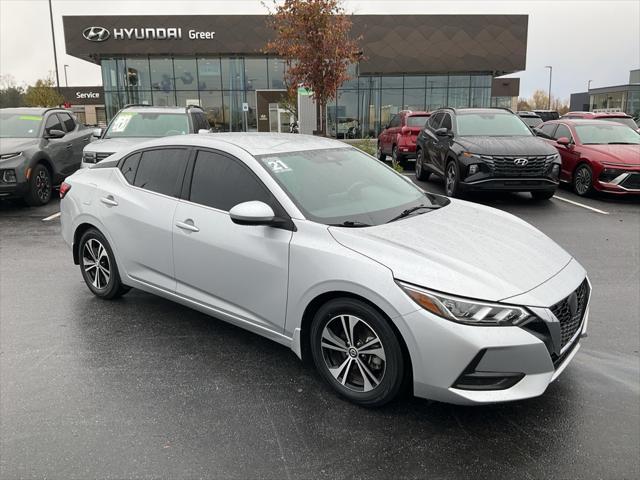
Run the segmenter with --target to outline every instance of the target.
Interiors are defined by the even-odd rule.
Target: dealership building
[[[66,53],[101,66],[106,120],[127,104],[146,104],[160,106],[200,105],[206,112],[213,128],[224,131],[283,131],[288,119],[280,104],[285,92],[285,61],[264,52],[265,45],[273,34],[264,15],[231,15],[195,16],[63,16]],[[514,106],[519,93],[519,79],[498,77],[525,69],[528,22],[527,15],[353,15],[352,37],[361,37],[362,60],[350,68],[351,79],[344,83],[327,109],[328,132],[339,136],[344,125],[356,126],[359,137],[375,136],[394,114],[401,110],[432,110],[443,106],[464,107]]]

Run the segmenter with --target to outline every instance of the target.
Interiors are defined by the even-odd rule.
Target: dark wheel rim
[[[377,149],[377,155],[379,159],[382,157],[382,148],[380,144],[378,144]]]
[[[359,392],[368,392],[374,389],[382,382],[386,369],[386,359],[384,347],[379,336],[369,324],[357,316],[346,314],[335,316],[326,324],[322,332],[321,345],[322,354],[326,367],[335,380],[348,389]]]
[[[50,179],[48,173],[45,169],[41,169],[37,174],[35,178],[35,184],[36,194],[41,202],[46,202],[49,200],[51,193],[51,184]]]
[[[455,166],[452,164],[450,164],[447,169],[446,180],[445,188],[446,188],[447,195],[451,195],[454,191],[456,180],[456,175]]]
[[[419,150],[418,153],[415,169],[416,175],[418,177],[422,175],[422,159],[423,153],[422,155],[422,150]]]
[[[110,260],[106,249],[99,240],[92,238],[85,243],[83,250],[83,265],[84,271],[94,288],[100,290],[104,290],[108,285],[110,278]]]
[[[586,194],[589,190],[591,186],[592,179],[591,178],[591,174],[588,168],[584,167],[580,167],[577,171],[575,175],[575,189],[578,194],[582,195]]]

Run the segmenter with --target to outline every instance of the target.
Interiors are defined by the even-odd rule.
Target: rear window
[[[541,124],[543,123],[542,119],[538,117],[536,117],[530,116],[528,117],[524,116],[526,117],[521,117],[522,121],[527,125],[531,127],[536,127]]]
[[[424,127],[427,120],[428,120],[429,116],[427,115],[415,115],[413,116],[408,116],[406,122],[408,127]]]

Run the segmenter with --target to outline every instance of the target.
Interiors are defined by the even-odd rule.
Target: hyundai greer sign
[[[82,34],[85,39],[94,42],[104,42],[111,38],[115,40],[173,40],[171,39],[179,40],[183,38],[183,29],[179,27],[151,27],[129,28],[114,28],[110,31],[107,27],[92,26],[84,29]],[[215,31],[199,31],[191,29],[186,32],[186,38],[191,40],[202,39],[212,39],[215,35]]]

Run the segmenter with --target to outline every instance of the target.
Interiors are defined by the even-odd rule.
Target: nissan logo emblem
[[[95,42],[102,42],[106,40],[111,36],[109,30],[103,27],[96,26],[92,26],[84,29],[82,33],[84,38],[90,41]]]
[[[528,163],[528,159],[524,158],[518,158],[514,159],[514,164],[518,166],[526,166]]]

